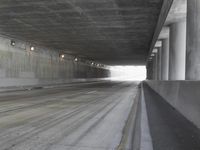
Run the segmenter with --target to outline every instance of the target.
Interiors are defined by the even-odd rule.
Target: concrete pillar
[[[181,22],[173,23],[170,27],[170,43],[169,60],[169,80],[185,80],[185,64],[186,46],[186,21],[179,21]]]
[[[151,60],[150,63],[150,80],[153,80],[153,60]]]
[[[157,76],[157,53],[155,53],[155,57],[154,55],[152,59],[153,61],[153,80],[157,80],[158,79]]]
[[[169,70],[169,38],[165,38],[167,39],[163,39],[162,42],[162,54],[161,59],[162,61],[161,66],[162,64],[161,69],[161,80],[168,80]]]
[[[187,42],[186,61],[186,80],[200,80],[200,0],[188,0],[187,3]]]
[[[152,76],[154,81],[155,79],[155,57],[156,56],[152,57],[152,62],[153,68],[152,69],[153,75]]]
[[[161,59],[162,55],[162,47],[158,47],[157,60],[159,61],[157,62],[158,68],[157,67],[158,78],[156,79],[161,80],[161,73],[162,61],[162,57]]]
[[[152,80],[153,78],[153,61],[151,60],[150,59],[147,63],[146,69],[147,71],[147,78],[148,80]]]

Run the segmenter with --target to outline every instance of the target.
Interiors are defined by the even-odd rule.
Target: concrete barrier
[[[200,128],[200,81],[147,81],[144,83],[146,83],[156,92],[161,96],[170,104],[176,109],[184,116],[195,125],[199,128]]]
[[[138,87],[138,91],[134,101],[134,103],[125,127],[123,133],[124,131],[124,135],[122,138],[121,143],[117,149],[118,150],[126,150],[124,149],[131,150],[151,150],[153,149],[153,145],[150,133],[148,121],[148,117],[147,113],[146,108],[145,98],[143,90],[143,86],[141,83]]]

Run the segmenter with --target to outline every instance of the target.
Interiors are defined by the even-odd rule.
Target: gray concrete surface
[[[169,38],[169,26],[174,23],[179,22],[186,19],[187,13],[187,0],[171,0],[169,1],[168,2],[168,3],[172,2],[170,9],[168,13],[165,21],[163,27],[162,25],[162,29],[159,35],[158,40]]]
[[[109,76],[109,70],[105,68],[93,66],[92,67],[90,63],[81,61],[75,62],[73,56],[65,54],[65,58],[61,59],[59,55],[60,55],[60,51],[53,51],[53,50],[41,47],[37,47],[34,51],[30,51],[30,45],[25,42],[21,41],[17,41],[15,46],[10,46],[10,39],[0,37],[0,41],[0,87],[17,86],[37,85],[42,84],[56,84],[61,83],[72,82],[76,80],[94,78],[103,78]]]
[[[157,25],[155,29],[154,35],[152,39],[151,46],[150,44],[149,57],[150,57],[152,52],[155,47],[155,45],[159,37],[160,33],[162,30],[164,24],[166,20],[166,18],[167,18],[173,2],[175,1],[173,0],[163,0],[163,3],[162,8],[160,12],[159,19],[158,17]],[[148,60],[148,57],[147,58]]]
[[[147,79],[150,79],[148,80],[153,79],[153,56],[152,59],[151,59],[147,62],[146,69],[147,72],[146,73]]]
[[[199,120],[200,112],[200,103],[199,99],[200,95],[199,88],[200,90],[200,82],[198,81],[194,82],[196,81],[147,81],[148,85],[154,90],[179,112],[196,126],[200,129],[200,118]]]
[[[200,49],[200,11],[200,1],[196,0],[188,0],[188,4],[187,11],[188,11],[187,16],[187,45],[186,64],[186,80],[200,80],[200,60],[199,62],[200,53],[199,49]]]
[[[79,85],[71,87],[59,87],[51,89],[45,89],[29,91],[25,91],[5,93],[0,93],[0,149],[3,150],[77,150],[110,150],[117,149],[118,145],[120,144],[126,122],[132,107],[134,104],[134,98],[137,91],[135,83],[108,82],[106,83],[102,83],[86,85]]]
[[[153,79],[156,80],[158,79],[157,68],[158,58],[158,54],[157,53],[153,54],[155,55],[153,58]]]
[[[179,22],[186,19],[187,13],[187,0],[173,0],[173,2],[169,12],[166,20],[164,25],[167,26],[176,22]]]
[[[143,84],[142,87],[140,100],[141,106],[141,133],[140,147],[140,150],[153,150],[153,146],[152,139],[150,133],[150,131],[148,119],[147,109],[145,100],[144,89]]]
[[[185,69],[186,45],[186,21],[182,21],[180,22],[176,22],[170,25],[170,42],[169,59],[169,80],[185,80]]]
[[[162,54],[161,61],[162,59],[161,68],[161,80],[168,80],[169,72],[169,37],[168,37],[164,39],[162,39]]]
[[[111,79],[109,78],[91,78],[89,79],[78,79],[70,80],[70,82],[68,83],[64,83],[50,84],[52,83],[48,84],[39,84],[35,85],[21,86],[14,86],[4,87],[0,87],[0,93],[6,92],[21,91],[29,90],[42,89],[54,88],[59,86],[60,87],[68,87],[80,84],[82,85],[85,84],[91,84],[100,82],[104,82],[111,81]]]
[[[198,128],[186,118],[176,109],[172,106],[162,97],[152,89],[145,84],[144,87],[144,93],[147,109],[149,124],[150,131],[153,143],[153,149],[156,150],[199,150],[200,148],[200,129]]]
[[[162,42],[161,41],[161,46],[159,47],[158,47],[157,60],[158,58],[157,63],[157,76],[158,80],[162,80],[161,79],[162,73],[161,75],[162,71],[162,68],[161,70],[162,64],[161,65],[162,61]]]
[[[185,31],[180,31],[181,35],[177,33],[178,29],[181,30],[181,26],[174,30],[173,31],[172,27],[174,24],[174,28],[176,23],[180,23],[186,20],[187,12],[187,0],[166,0],[163,4],[164,9],[162,9],[157,26],[153,39],[153,41],[151,45],[148,59],[150,58],[154,47],[157,45],[155,44],[157,40],[162,40],[168,38],[170,38],[171,48],[170,46],[170,51],[174,51],[172,50],[175,49],[175,53],[171,54],[173,55],[168,58],[173,59],[169,62],[172,63],[169,67],[171,68],[175,67],[177,69],[173,69],[173,71],[169,71],[171,76],[172,80],[182,80],[186,78],[184,77],[185,73],[183,70],[183,67],[180,67],[181,64],[184,64],[184,70],[185,68],[185,59],[179,60],[177,59],[179,58],[174,58],[172,57],[177,57],[181,58],[183,54],[185,54],[185,41],[187,40],[181,41],[186,38],[186,29],[183,30]],[[173,33],[173,37],[169,37],[169,28],[171,25],[170,33],[171,31],[171,36]],[[177,67],[177,62],[180,62],[179,67]],[[194,17],[195,15],[191,16]],[[189,33],[191,34],[190,30]],[[166,9],[169,8],[168,10]],[[194,40],[196,39],[195,37]],[[175,77],[178,76],[180,77]],[[184,48],[184,52],[183,51]]]
[[[145,60],[158,18],[163,0],[146,1],[102,0],[83,0],[85,1],[77,0],[61,0],[57,1],[53,0],[28,0],[30,1],[21,0],[14,4],[12,0],[1,0],[0,5],[1,5],[0,10],[0,34],[6,35],[27,41],[37,45],[42,45],[58,50],[62,50],[69,53],[91,59],[97,60],[107,64],[145,64]]]

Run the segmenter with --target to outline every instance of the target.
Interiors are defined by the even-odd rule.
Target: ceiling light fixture
[[[77,62],[78,60],[78,58],[75,58],[74,61]]]
[[[61,54],[60,57],[63,58],[66,56],[63,54]]]
[[[11,46],[15,46],[15,44],[16,44],[14,40],[11,40]]]
[[[31,46],[30,49],[32,51],[36,50],[35,49],[35,47]]]

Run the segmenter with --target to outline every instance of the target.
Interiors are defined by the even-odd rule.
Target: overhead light
[[[35,47],[31,46],[30,49],[32,51],[36,50],[35,49]]]
[[[94,62],[92,62],[91,65],[94,65]]]
[[[16,44],[14,40],[11,40],[11,46],[15,46],[15,44]]]
[[[61,54],[60,57],[63,58],[66,56],[63,54]]]
[[[77,62],[78,60],[78,58],[75,58],[74,61]]]

